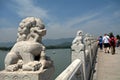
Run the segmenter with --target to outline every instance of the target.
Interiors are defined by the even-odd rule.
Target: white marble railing
[[[87,35],[83,36],[83,32],[82,31],[78,31],[77,34],[76,38],[73,40],[71,48],[72,52],[71,58],[72,62],[57,78],[54,80],[91,80],[92,76],[93,76],[94,66],[96,58],[97,52],[98,46],[97,48],[97,43],[96,39],[92,36]]]
[[[83,73],[82,69],[83,65],[82,67],[82,61],[79,59],[74,60],[62,73],[54,80],[77,80],[77,77],[81,77],[81,80],[83,80],[83,77],[81,73]],[[75,76],[76,76],[76,77],[75,78]]]

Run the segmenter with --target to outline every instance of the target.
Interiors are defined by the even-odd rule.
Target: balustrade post
[[[83,64],[83,68],[84,80],[88,80],[86,78],[86,57],[85,59],[86,56],[85,51],[85,47],[83,43],[83,33],[80,29],[77,33],[76,38],[73,40],[71,48],[72,50],[72,61],[77,60],[75,59],[80,59],[81,60]]]

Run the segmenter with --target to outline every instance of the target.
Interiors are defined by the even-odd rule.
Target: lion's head
[[[18,31],[18,35],[17,42],[21,41],[25,41],[30,40],[28,39],[32,37],[33,39],[32,40],[36,41],[40,40],[42,36],[44,36],[46,34],[46,30],[42,20],[38,18],[33,17],[30,17],[23,19],[19,25]],[[38,39],[38,40],[34,40],[37,39]]]

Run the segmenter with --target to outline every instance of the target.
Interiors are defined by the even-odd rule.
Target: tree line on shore
[[[71,48],[72,42],[66,42],[56,45],[45,45],[46,49],[60,49]],[[8,51],[11,50],[11,49],[13,46],[9,47],[0,47],[0,50]],[[119,41],[120,39],[120,35],[118,34],[117,33],[116,37]],[[109,36],[114,33],[110,32],[109,35]]]
[[[46,46],[46,49],[60,49],[71,48],[71,42],[67,42],[57,45],[52,45]],[[13,46],[9,47],[0,47],[0,50],[7,51],[11,50],[11,49]]]
[[[0,47],[0,50],[7,51],[8,51],[13,47]]]

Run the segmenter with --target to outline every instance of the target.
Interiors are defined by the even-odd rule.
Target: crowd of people
[[[98,39],[98,44],[101,50],[105,49],[104,50],[104,52],[107,53],[111,53],[112,55],[115,54],[115,47],[119,47],[120,45],[120,40],[116,38],[113,34],[113,33],[109,35],[108,34],[104,34],[104,36],[99,36]]]

